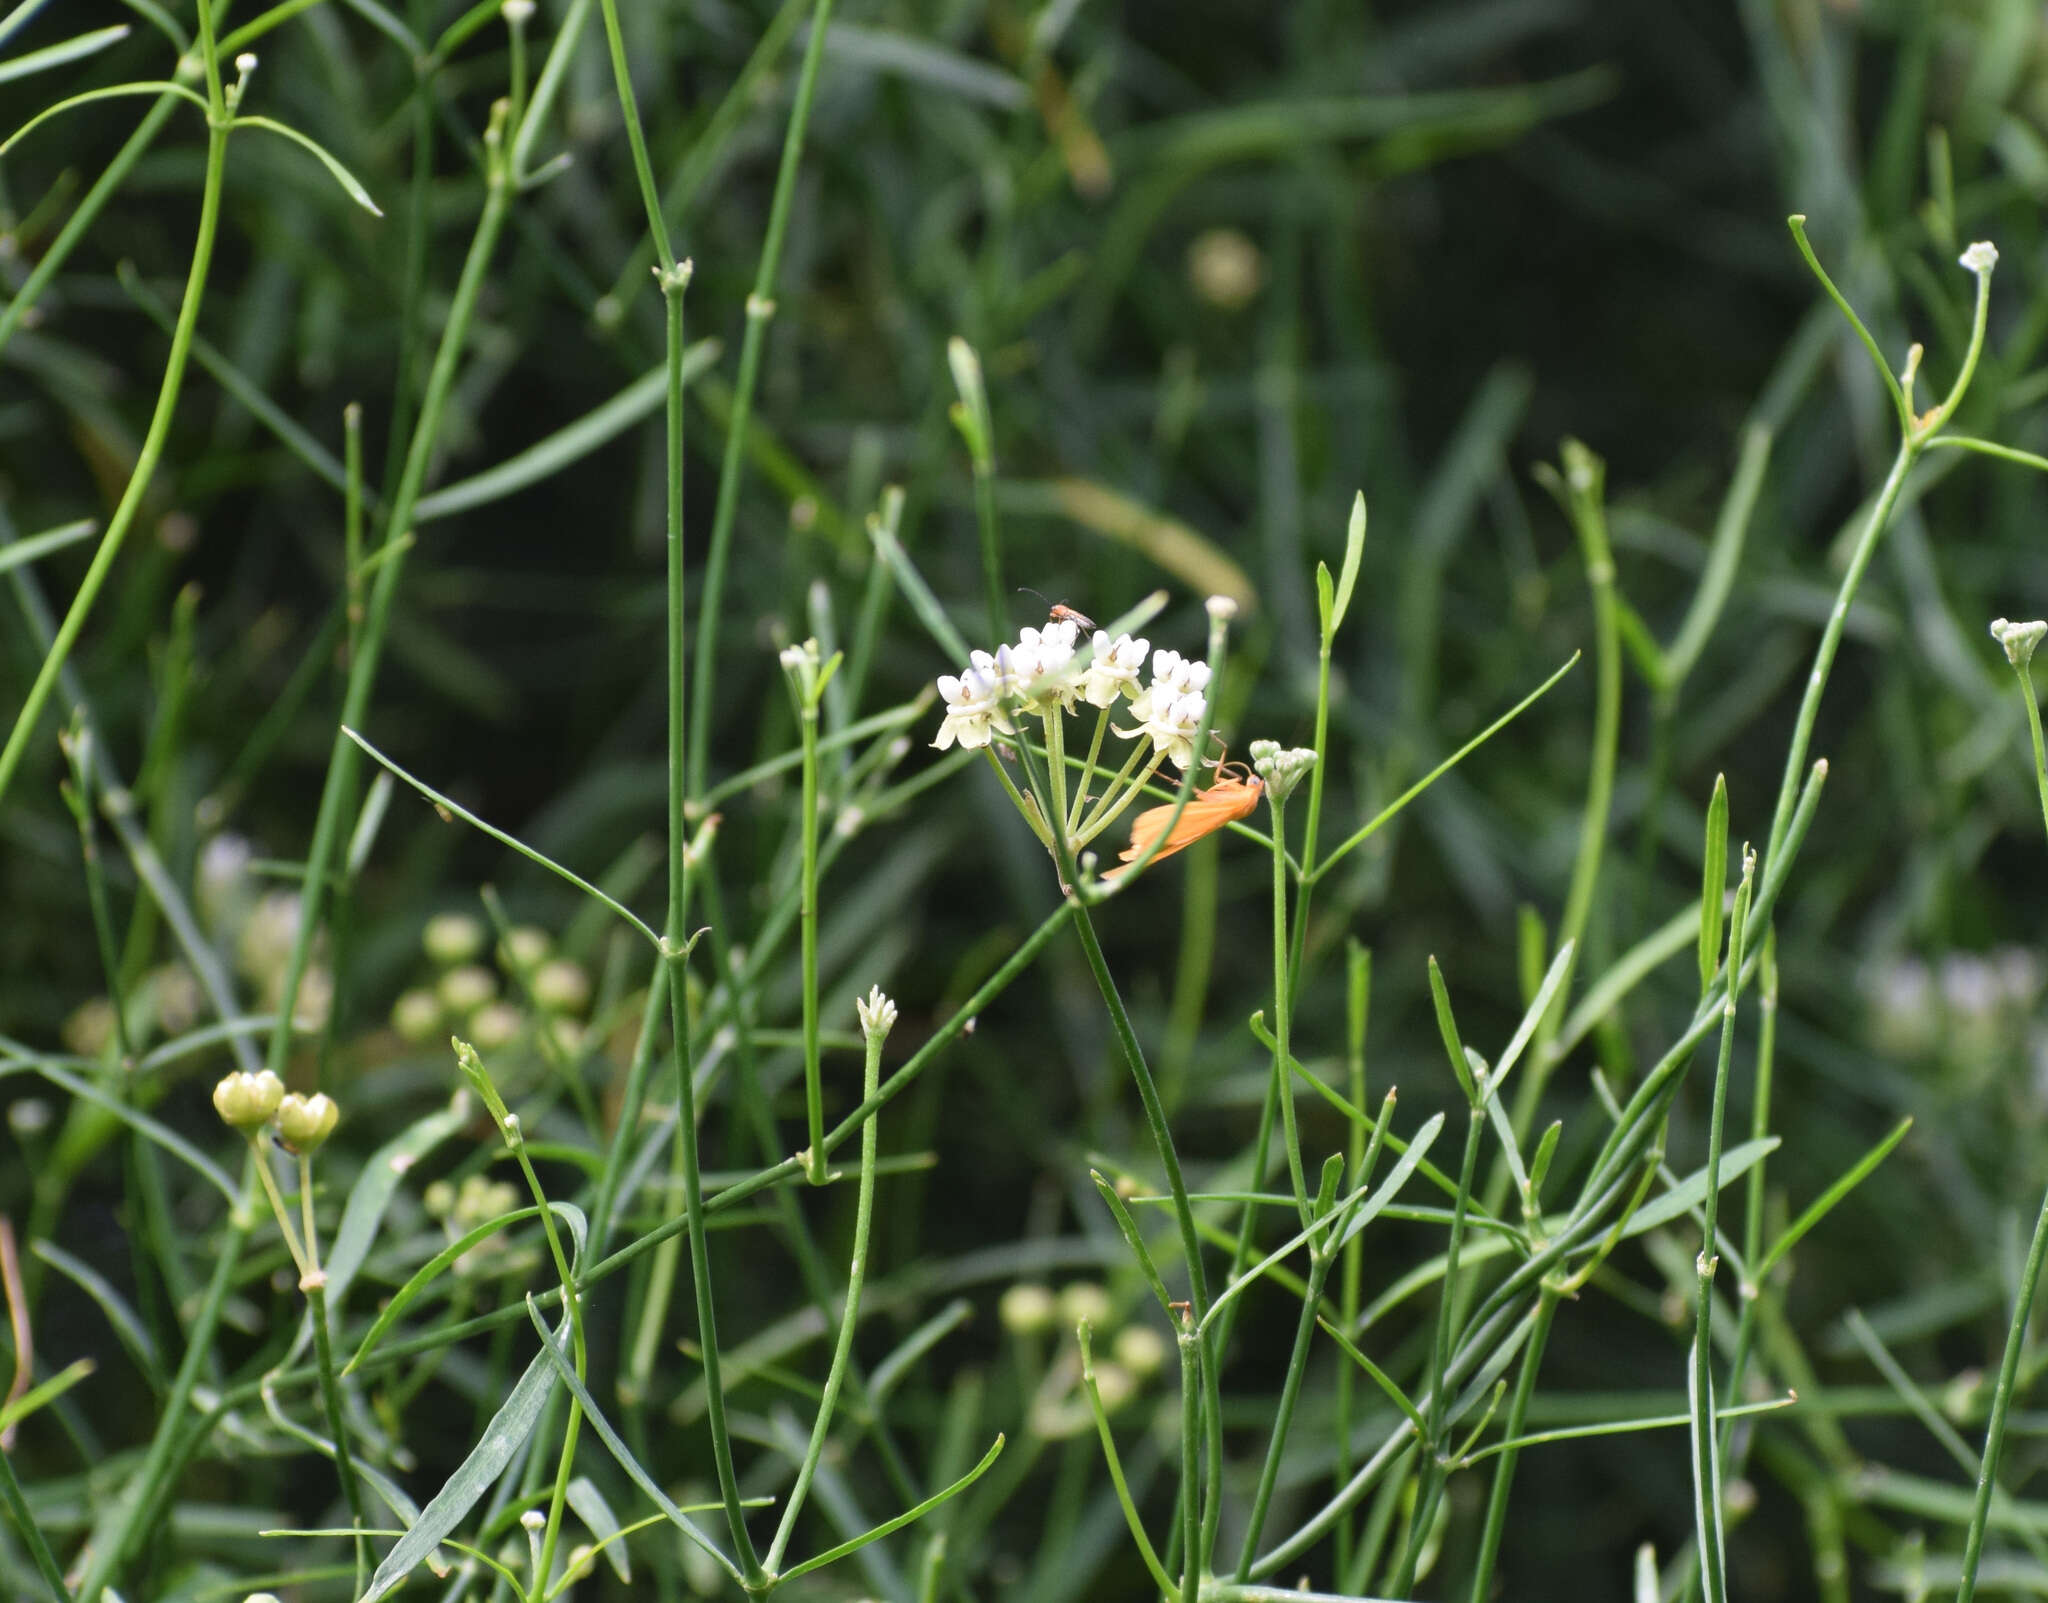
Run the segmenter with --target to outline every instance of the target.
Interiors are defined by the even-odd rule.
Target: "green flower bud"
[[[238,1071],[226,1076],[215,1086],[212,1103],[221,1119],[231,1127],[249,1133],[266,1125],[277,1112],[285,1094],[282,1082],[272,1071],[266,1069],[253,1073]]]
[[[1307,748],[1283,748],[1276,742],[1268,740],[1253,741],[1249,747],[1254,769],[1264,782],[1269,796],[1275,803],[1284,803],[1317,760],[1317,752]]]
[[[572,960],[558,958],[545,962],[534,973],[531,985],[534,1002],[547,1011],[561,1013],[580,1011],[588,1002],[591,990],[590,982],[583,968]]]
[[[395,1032],[409,1044],[422,1045],[434,1039],[440,1032],[443,1015],[442,1004],[432,991],[421,988],[406,990],[396,999],[391,1014],[391,1023]]]
[[[1059,1312],[1064,1326],[1071,1327],[1085,1321],[1098,1328],[1107,1325],[1114,1316],[1113,1304],[1106,1290],[1096,1282],[1078,1281],[1063,1287],[1058,1295]]]
[[[451,1014],[466,1017],[493,999],[497,991],[497,980],[487,969],[475,964],[465,964],[451,970],[442,977],[436,989],[436,995]]]
[[[546,931],[531,925],[520,925],[509,930],[501,946],[501,955],[515,969],[529,969],[542,962],[548,955],[553,944]]]
[[[451,965],[463,963],[475,957],[484,947],[484,930],[481,922],[471,915],[460,913],[443,913],[429,919],[423,933],[422,942],[425,953],[437,963]]]
[[[276,1113],[279,1136],[286,1148],[296,1154],[305,1155],[314,1152],[326,1141],[338,1122],[339,1110],[336,1103],[322,1092],[306,1098],[297,1093],[287,1093],[279,1102]]]
[[[2048,621],[2010,622],[2001,618],[1993,621],[1990,626],[1990,632],[2003,648],[2010,662],[2017,668],[2026,668],[2039,644],[2048,633]]]
[[[1004,1292],[999,1304],[999,1318],[1005,1328],[1017,1334],[1030,1334],[1044,1331],[1050,1327],[1056,1315],[1056,1304],[1052,1293],[1042,1285],[1026,1282],[1011,1286]]]

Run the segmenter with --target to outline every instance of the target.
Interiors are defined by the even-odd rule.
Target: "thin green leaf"
[[[1410,1140],[1392,1170],[1371,1197],[1348,1221],[1336,1240],[1326,1246],[1325,1251],[1333,1251],[1355,1238],[1387,1207],[1410,1175],[1421,1165],[1424,1156],[1443,1128],[1445,1115],[1439,1112],[1423,1125]]]
[[[658,951],[662,949],[662,940],[651,927],[614,899],[580,876],[480,818],[399,766],[352,729],[344,725],[341,731],[376,761],[439,807],[573,885],[620,917],[636,930]]]
[[[873,523],[869,529],[870,538],[878,557],[888,565],[920,621],[954,666],[964,668],[969,662],[969,649],[892,531]]]
[[[782,1580],[787,1581],[826,1566],[912,1523],[970,1486],[986,1472],[1004,1449],[1005,1436],[999,1433],[993,1444],[974,1469],[938,1493],[890,1520],[815,1557],[782,1572]]]
[[[1713,631],[1731,590],[1772,447],[1772,430],[1758,422],[1745,431],[1736,470],[1718,517],[1707,563],[1678,632],[1663,657],[1668,695],[1690,674]]]
[[[570,1331],[567,1315],[552,1334],[542,1325],[542,1347],[484,1431],[478,1443],[422,1511],[419,1519],[394,1545],[376,1571],[358,1603],[372,1603],[394,1590],[454,1529],[495,1482],[533,1430],[552,1393]]]
[[[239,1189],[231,1178],[189,1141],[121,1098],[110,1095],[88,1081],[41,1059],[24,1059],[0,1065],[0,1076],[25,1070],[32,1071],[76,1096],[100,1107],[182,1161],[213,1185],[233,1207],[239,1200]]]
[[[323,164],[353,201],[373,215],[381,218],[383,214],[367,191],[348,169],[315,140],[284,123],[262,116],[237,116],[232,125],[236,128],[253,128],[274,133],[287,139],[310,152]]]
[[[5,83],[91,55],[127,37],[131,30],[128,24],[118,24],[94,30],[4,61],[0,61],[0,83]]]
[[[1430,988],[1441,1039],[1467,1104],[1476,1108],[1480,1095],[1455,1020],[1446,985],[1436,958],[1432,953],[1427,964]]]
[[[1410,1421],[1420,1438],[1427,1439],[1428,1427],[1420,1411],[1399,1386],[1367,1356],[1326,1319],[1318,1317],[1318,1324],[1356,1364],[1360,1366]]]
[[[527,1205],[474,1226],[424,1264],[388,1299],[341,1373],[347,1374],[360,1366],[393,1325],[434,1280],[447,1271],[458,1259],[498,1232],[524,1220],[539,1217],[538,1205]],[[573,1205],[551,1201],[550,1207],[567,1219]],[[582,1238],[580,1223],[570,1226],[577,1235],[580,1253]],[[528,1152],[539,1155],[531,1143]]]
[[[130,96],[174,94],[196,106],[204,113],[208,110],[205,99],[185,86],[167,81],[135,81],[88,91],[66,98],[33,117],[4,142],[0,142],[0,155],[4,155],[37,126],[67,110],[101,100]]]
[[[1706,1196],[1707,1176],[1703,1166],[1671,1188],[1646,1203],[1634,1213],[1622,1233],[1624,1238],[1638,1235],[1690,1212],[1701,1204]],[[1780,1138],[1772,1136],[1746,1142],[1722,1154],[1719,1177],[1722,1189],[1772,1152],[1781,1144]]]
[[[1138,1262],[1155,1297],[1170,1321],[1174,1318],[1172,1300],[1134,1219],[1113,1185],[1098,1170],[1090,1169],[1090,1176],[1109,1207],[1119,1227]]]
[[[422,497],[415,506],[415,523],[421,524],[508,497],[593,452],[660,409],[666,399],[667,371],[665,364],[649,371],[582,417],[491,468]],[[685,386],[717,364],[722,348],[717,339],[703,339],[684,352],[682,372]]]
[[[624,1542],[617,1540],[623,1533],[619,1523],[599,1489],[585,1476],[576,1476],[566,1486],[566,1502],[597,1539],[598,1545],[620,1582],[631,1582],[630,1560]]]
[[[1908,1116],[1822,1193],[1775,1241],[1752,1270],[1752,1277],[1760,1283],[1769,1271],[1852,1190],[1882,1162],[1911,1129],[1914,1121]]]
[[[0,1433],[6,1432],[92,1375],[97,1367],[91,1358],[80,1358],[46,1380],[24,1392],[18,1397],[0,1407]]]
[[[117,1336],[155,1390],[161,1392],[165,1385],[154,1343],[134,1309],[96,1269],[46,1240],[35,1240],[29,1248],[33,1254],[77,1284],[99,1306]]]
[[[1702,992],[1711,984],[1719,963],[1726,894],[1728,800],[1725,774],[1717,774],[1707,817],[1699,912],[1698,961]]]
[[[444,1110],[422,1118],[370,1155],[350,1192],[325,1265],[328,1303],[332,1321],[338,1323],[345,1295],[373,1244],[387,1206],[406,1173],[433,1148],[460,1131],[471,1117],[467,1098],[457,1095]]]
[[[624,1472],[656,1505],[683,1535],[722,1567],[737,1584],[743,1580],[738,1568],[657,1485],[607,1420],[588,1389],[555,1343],[544,1346],[541,1358],[551,1362],[557,1376],[580,1405],[587,1420]],[[547,1328],[531,1295],[525,1300],[530,1319],[539,1330]]]
[[[1329,633],[1334,634],[1341,625],[1351,601],[1360,567],[1368,528],[1368,513],[1367,504],[1362,491],[1356,493],[1348,524],[1345,550],[1336,588]]]
[[[88,538],[100,527],[95,519],[80,519],[30,537],[0,547],[0,572],[35,560]]]
[[[1512,722],[1552,688],[1576,665],[1581,653],[1575,652],[1571,658],[1533,691],[1432,770],[1332,851],[1315,868],[1304,875],[1304,883],[1312,883],[1319,879],[1340,860],[1395,817],[1438,779]]]

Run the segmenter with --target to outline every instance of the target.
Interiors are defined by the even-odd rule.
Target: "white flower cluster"
[[[1079,624],[1064,619],[1021,630],[1017,643],[998,646],[994,652],[973,651],[965,674],[939,676],[937,684],[945,705],[944,720],[933,745],[943,751],[956,743],[968,749],[987,747],[997,734],[1014,734],[1008,715],[1018,711],[1049,717],[1074,711],[1081,700],[1103,712],[1126,700],[1138,728],[1115,731],[1123,737],[1149,739],[1154,757],[1167,755],[1184,770],[1193,759],[1193,741],[1207,709],[1208,663],[1166,649],[1151,653],[1151,682],[1140,684],[1150,643],[1145,639],[1096,631],[1085,656],[1079,646]]]

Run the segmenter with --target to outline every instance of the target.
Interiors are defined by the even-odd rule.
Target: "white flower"
[[[1199,690],[1169,698],[1158,693],[1160,688],[1156,684],[1148,694],[1152,699],[1150,710],[1133,736],[1151,739],[1155,756],[1164,754],[1184,771],[1194,758],[1194,739],[1207,712],[1206,696]]]
[[[991,742],[995,728],[1002,726],[995,678],[977,665],[961,676],[941,675],[936,683],[946,705],[944,721],[931,746],[941,750],[949,749],[956,741],[965,749],[987,747]]]
[[[1146,660],[1149,641],[1124,634],[1112,641],[1106,633],[1097,631],[1092,638],[1093,657],[1083,676],[1082,696],[1092,706],[1107,709],[1120,698],[1135,700],[1141,693],[1139,674]]]
[[[898,1017],[897,1005],[877,987],[873,985],[866,997],[857,999],[856,1009],[864,1035],[871,1039],[886,1037]]]
[[[1226,595],[1216,594],[1206,598],[1205,608],[1209,616],[1213,619],[1226,622],[1236,616],[1238,605],[1235,599]]]
[[[1010,654],[1021,696],[1030,710],[1042,712],[1071,710],[1081,690],[1081,677],[1075,666],[1078,626],[1064,620],[1047,624],[1043,629],[1025,627]]]
[[[1987,241],[1979,241],[1970,245],[1959,257],[1959,264],[1974,273],[1987,274],[1995,267],[1999,254],[1995,246]]]
[[[1183,658],[1179,652],[1162,649],[1152,654],[1153,682],[1133,700],[1132,714],[1143,724],[1155,717],[1155,709],[1163,711],[1175,700],[1188,694],[1206,691],[1210,678],[1209,665],[1202,660]]]

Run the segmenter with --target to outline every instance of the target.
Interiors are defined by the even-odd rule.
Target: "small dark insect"
[[[1096,629],[1095,621],[1077,609],[1060,602],[1053,602],[1041,593],[1029,587],[1019,587],[1021,593],[1029,593],[1048,603],[1048,622],[1071,622],[1083,631],[1092,632]]]

